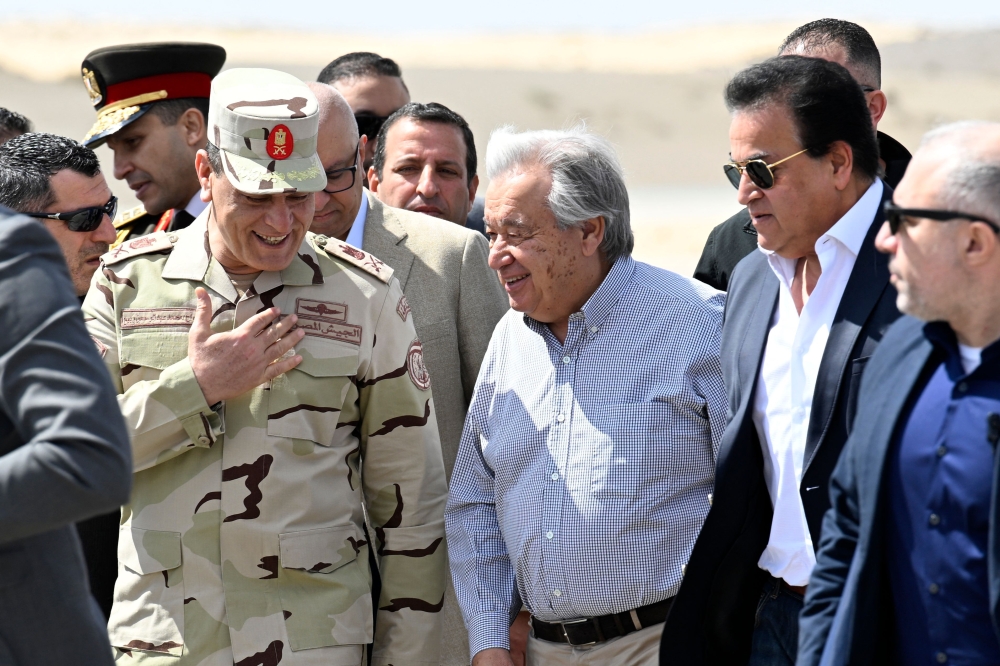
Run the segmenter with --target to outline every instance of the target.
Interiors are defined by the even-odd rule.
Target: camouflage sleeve
[[[411,317],[404,319],[396,312],[403,295],[397,279],[392,279],[376,325],[372,359],[359,381],[362,422],[360,427],[363,462],[363,483],[370,520],[375,529],[382,582],[377,619],[373,663],[377,666],[389,664],[439,664],[441,612],[443,603],[447,558],[444,536],[443,511],[448,494],[428,375]]]
[[[207,405],[187,357],[159,371],[151,368],[123,366],[120,359],[118,322],[114,302],[115,288],[124,288],[113,283],[105,276],[103,264],[96,273],[83,305],[84,316],[88,330],[110,374],[118,394],[118,403],[132,439],[134,471],[138,472],[170,459],[193,447],[210,447],[223,430],[222,418]],[[125,380],[125,374],[136,373],[137,380]]]

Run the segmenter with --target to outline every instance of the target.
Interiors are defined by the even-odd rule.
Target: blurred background
[[[472,127],[482,157],[491,130],[505,123],[528,129],[565,127],[581,121],[616,144],[628,177],[638,258],[690,276],[709,230],[740,208],[721,168],[728,154],[728,115],[721,98],[727,78],[746,65],[773,55],[786,34],[802,23],[827,16],[855,21],[870,30],[883,56],[883,86],[890,103],[880,128],[913,150],[924,132],[942,122],[971,118],[1000,121],[1000,4],[997,0],[937,1],[911,0],[771,1],[655,2],[639,0],[548,2],[536,0],[351,3],[316,0],[219,2],[212,0],[172,0],[155,4],[114,0],[88,5],[68,0],[44,0],[4,8],[0,24],[0,105],[28,115],[37,129],[81,139],[95,118],[79,73],[80,61],[91,49],[118,43],[177,40],[213,42],[228,50],[227,67],[264,66],[285,70],[309,82],[334,57],[356,50],[374,51],[399,62],[414,101],[443,103],[464,116]],[[126,208],[138,203],[125,183],[108,178]],[[108,148],[98,149],[107,174],[113,172]]]

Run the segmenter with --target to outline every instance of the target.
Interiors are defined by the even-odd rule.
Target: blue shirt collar
[[[359,210],[346,239],[347,243],[359,249],[363,249],[363,241],[365,225],[368,209],[368,191],[364,188]]]
[[[923,330],[925,338],[933,344],[937,352],[943,356],[949,376],[954,381],[966,375],[962,363],[956,335],[948,323],[943,321],[935,321],[925,324]],[[969,375],[984,378],[1000,379],[1000,339],[982,349],[981,365]]]

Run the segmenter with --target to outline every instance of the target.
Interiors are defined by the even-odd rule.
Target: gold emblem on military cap
[[[102,101],[103,97],[98,84],[94,72],[85,67],[82,70],[82,76],[83,82],[91,99],[92,105],[96,107]]]

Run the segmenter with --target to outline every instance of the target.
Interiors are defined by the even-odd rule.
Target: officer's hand
[[[291,330],[297,321],[295,314],[276,322],[280,313],[277,308],[271,308],[250,318],[243,324],[231,332],[215,333],[211,330],[212,309],[211,300],[204,288],[194,290],[198,301],[194,319],[189,335],[188,355],[195,376],[209,406],[241,395],[297,366],[303,359],[298,355],[277,361],[305,335],[302,329]]]
[[[509,651],[501,648],[488,648],[477,653],[472,660],[472,666],[513,666]]]

